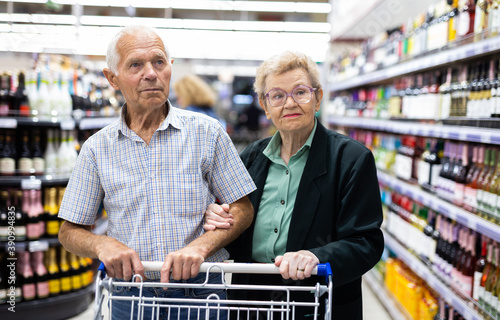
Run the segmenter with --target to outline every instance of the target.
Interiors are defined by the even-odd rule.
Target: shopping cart
[[[130,282],[117,281],[105,276],[104,266],[101,262],[97,275],[95,297],[95,320],[104,318],[102,312],[103,302],[107,296],[109,307],[109,318],[111,319],[113,312],[113,301],[130,301],[130,319],[144,319],[145,310],[149,309],[152,319],[158,319],[161,310],[168,315],[166,319],[185,319],[178,316],[170,317],[171,312],[177,314],[182,310],[187,311],[190,319],[218,319],[226,317],[230,319],[295,319],[296,307],[307,307],[314,311],[313,319],[318,319],[320,304],[320,297],[325,296],[325,302],[324,319],[331,320],[331,301],[333,293],[332,272],[329,264],[320,264],[312,270],[314,275],[325,276],[326,284],[318,283],[314,286],[250,285],[230,284],[226,279],[226,274],[233,273],[260,274],[279,274],[279,269],[274,264],[246,263],[202,263],[200,273],[206,273],[205,282],[197,284],[187,283],[164,283],[143,281],[141,276],[135,275]],[[213,294],[204,299],[188,298],[176,298],[144,297],[142,293],[144,289],[152,287],[161,288],[205,289],[218,290],[241,290],[282,292],[280,296],[285,298],[279,301],[241,300],[229,299]],[[112,294],[117,290],[124,288],[138,288],[139,295],[135,296],[118,296]],[[292,301],[292,292],[305,292],[315,297],[306,301]],[[163,262],[142,262],[145,271],[160,271]],[[221,284],[208,283],[209,274],[220,273],[221,279]]]

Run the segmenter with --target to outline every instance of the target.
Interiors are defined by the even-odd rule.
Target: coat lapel
[[[299,186],[290,224],[286,252],[301,250],[306,239],[304,235],[308,235],[312,223],[316,214],[316,210],[320,199],[320,192],[314,181],[319,177],[327,173],[327,151],[328,149],[326,128],[318,121],[316,132],[314,137],[306,164]]]

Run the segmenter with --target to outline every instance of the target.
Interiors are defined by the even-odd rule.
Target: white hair
[[[120,61],[121,57],[117,49],[118,43],[123,36],[130,35],[137,35],[161,38],[153,28],[147,26],[139,25],[132,25],[123,28],[112,38],[108,45],[106,60],[109,69],[116,75],[118,75],[118,65]],[[165,52],[167,57],[168,63],[170,62],[170,54],[167,47],[163,42],[163,48]]]

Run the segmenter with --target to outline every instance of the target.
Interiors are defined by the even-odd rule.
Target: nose
[[[287,92],[287,95],[284,106],[285,107],[289,106],[292,107],[296,105],[296,101],[293,98],[292,94],[288,94]],[[289,101],[291,101],[291,104],[289,104]]]
[[[155,80],[157,76],[156,70],[155,69],[151,63],[146,63],[144,69],[144,74],[143,78],[146,80]]]

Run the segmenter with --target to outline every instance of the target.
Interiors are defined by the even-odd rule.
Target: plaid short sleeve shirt
[[[217,198],[225,203],[231,203],[252,192],[256,187],[239,157],[229,137],[217,120],[201,114],[183,110],[170,106],[168,116],[154,134],[148,145],[126,125],[123,113],[120,119],[91,136],[83,145],[63,198],[59,218],[81,225],[93,225],[101,201],[108,215],[108,227],[107,234],[134,249],[144,261],[162,261],[169,252],[181,249],[203,233],[203,217],[206,207]],[[206,261],[221,261],[229,257],[227,251],[222,249]],[[159,278],[159,275],[149,274],[149,278]]]

